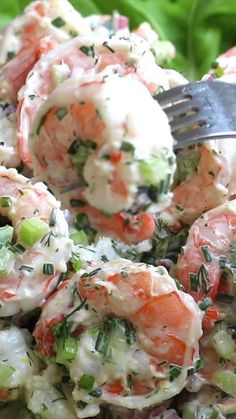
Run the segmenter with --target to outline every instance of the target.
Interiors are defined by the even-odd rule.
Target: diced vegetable
[[[212,345],[218,354],[220,356],[225,359],[230,360],[235,355],[235,351],[236,347],[235,348],[235,343],[230,334],[225,330],[219,330],[213,337],[211,343],[212,341]]]
[[[4,386],[6,381],[11,377],[15,370],[15,369],[8,364],[6,363],[1,363],[0,366],[0,386]]]
[[[95,382],[94,376],[83,374],[85,375],[82,375],[79,381],[79,387],[85,390],[90,391],[91,391],[94,385],[94,380]]]
[[[5,225],[7,226],[0,227],[0,245],[6,245],[7,243],[11,243],[13,235],[13,227],[9,225]]]
[[[11,206],[12,204],[12,198],[7,196],[2,196],[0,199],[0,207],[6,208]]]
[[[3,248],[0,248],[0,275],[5,275],[9,273],[13,267],[13,266],[15,259],[15,254],[5,247],[1,247]]]
[[[218,417],[218,411],[212,406],[207,406],[203,408],[198,412],[197,419],[217,419]]]
[[[86,234],[83,230],[79,230],[81,231],[73,231],[70,235],[70,237],[73,241],[75,245],[79,245],[80,244],[86,246],[84,245],[88,245],[88,238]]]
[[[219,371],[215,372],[212,378],[212,382],[222,390],[226,393],[232,396],[236,397],[236,374],[231,371],[227,370],[223,371]]]
[[[140,169],[145,181],[149,184],[157,184],[166,177],[169,167],[168,161],[163,158],[162,159],[158,158],[151,158],[153,159],[145,160],[141,160],[139,164],[140,165]]]
[[[77,352],[78,346],[78,340],[70,336],[66,338],[59,338],[57,341],[57,347],[56,362],[60,364],[67,364],[67,362],[71,362],[75,357]]]
[[[32,218],[27,219],[23,220],[20,227],[19,234],[20,239],[25,245],[30,247],[32,246],[44,236],[49,231],[49,227],[48,224],[41,220],[42,219],[32,217]]]

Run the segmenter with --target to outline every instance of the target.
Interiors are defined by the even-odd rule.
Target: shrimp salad
[[[160,39],[147,22],[131,31],[128,18],[119,14],[82,16],[67,0],[37,0],[27,6],[22,15],[15,18],[0,34],[0,373],[0,419],[75,419],[79,418],[116,419],[236,419],[236,179],[235,172],[236,150],[232,140],[216,140],[174,151],[169,120],[153,95],[188,82],[184,76],[168,67],[168,61],[176,55],[174,45]],[[217,83],[217,79],[236,84],[236,46],[219,57],[204,78]]]

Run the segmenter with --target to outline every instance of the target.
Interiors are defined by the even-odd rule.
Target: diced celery
[[[167,62],[171,60],[175,55],[175,48],[173,44],[171,42],[167,41],[160,41],[158,38],[151,46],[151,51],[152,51],[156,61],[158,65],[165,66]]]
[[[0,244],[2,245],[6,245],[7,243],[11,243],[13,235],[13,227],[9,225],[5,225],[7,226],[0,227]]]
[[[182,419],[195,419],[196,417],[196,408],[190,403],[186,404],[185,403],[182,414]]]
[[[0,386],[4,386],[5,382],[11,377],[15,370],[15,369],[8,364],[6,363],[1,363],[0,366]]]
[[[227,370],[223,370],[225,371],[219,371],[215,372],[212,378],[212,382],[227,394],[236,397],[236,374],[231,371]]]
[[[44,236],[49,231],[49,227],[48,224],[41,220],[42,219],[32,217],[32,218],[27,219],[23,220],[20,226],[19,235],[20,240],[27,246],[31,247],[32,246]]]
[[[1,249],[0,247],[0,275],[4,275],[8,274],[11,270],[13,266],[15,260],[15,256],[13,252],[12,252],[8,249],[6,247],[2,247]]]
[[[217,419],[218,417],[218,411],[212,406],[207,406],[203,408],[198,412],[197,419]]]
[[[88,238],[86,234],[83,230],[79,230],[81,231],[73,231],[70,235],[70,237],[73,241],[75,245],[79,245],[80,244],[85,246],[88,245]]]
[[[11,207],[12,203],[12,198],[8,196],[4,196],[0,197],[0,207],[6,208]]]
[[[71,362],[76,356],[77,351],[78,347],[78,343],[77,339],[69,336],[70,337],[64,338],[59,338],[57,341],[57,347],[56,362],[60,364],[66,364],[67,362]]]
[[[141,172],[143,176],[145,181],[149,184],[157,184],[166,177],[167,173],[168,173],[169,165],[167,160],[163,158],[151,158],[153,159],[145,160],[141,160],[139,163]]]
[[[218,355],[225,359],[230,360],[235,354],[235,349],[236,349],[234,340],[232,338],[226,330],[219,330],[213,337],[211,341],[212,345],[217,353],[218,353]]]
[[[85,374],[81,376],[79,382],[79,387],[83,389],[88,391],[92,390],[92,389],[94,385],[94,380],[95,382],[94,376],[89,375]]]

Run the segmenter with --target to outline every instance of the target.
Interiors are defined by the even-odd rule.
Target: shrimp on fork
[[[17,134],[20,156],[23,162],[32,166],[32,158],[30,155],[28,143],[29,132],[36,114],[40,106],[47,99],[57,86],[67,79],[75,79],[87,74],[95,74],[101,72],[108,67],[112,68],[112,71],[123,76],[135,78],[141,81],[149,90],[153,95],[160,86],[164,89],[168,89],[168,81],[163,70],[156,64],[148,44],[140,38],[131,34],[126,36],[125,39],[119,35],[114,35],[112,38],[90,34],[91,35],[77,37],[58,47],[44,56],[41,60],[38,61],[28,75],[25,85],[19,93],[19,105],[17,113],[18,117],[18,130]]]
[[[125,259],[120,259],[112,262],[95,264],[86,270],[82,270],[69,280],[62,283],[59,288],[44,305],[41,316],[35,328],[34,333],[39,353],[49,362],[51,357],[56,358],[56,362],[61,363],[68,369],[72,381],[76,383],[73,393],[74,401],[84,401],[78,405],[78,418],[83,408],[83,417],[94,416],[99,413],[99,405],[106,403],[131,409],[142,409],[162,402],[180,392],[186,383],[187,372],[195,363],[198,358],[198,340],[201,335],[201,321],[199,308],[190,295],[178,290],[174,281],[163,267],[156,268],[140,263],[134,263]],[[69,361],[62,349],[68,341],[73,342],[74,351]],[[88,376],[89,385],[82,384]]]
[[[170,197],[168,191],[175,165],[170,130],[166,116],[144,85],[135,79],[110,73],[106,70],[98,75],[67,81],[60,85],[41,107],[33,124],[30,141],[36,175],[40,176],[50,187],[58,198],[64,202],[64,207],[70,209],[73,214],[88,220],[92,228],[111,233],[129,244],[143,241],[151,237],[155,228],[153,212],[158,208],[167,207]],[[147,111],[143,113],[144,106]],[[70,189],[74,184],[75,188]]]

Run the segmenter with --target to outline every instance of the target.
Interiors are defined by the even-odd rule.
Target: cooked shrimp
[[[235,227],[236,219],[236,200],[233,200],[207,212],[194,222],[189,231],[189,236],[182,252],[179,256],[176,268],[175,275],[183,284],[186,290],[197,300],[206,295],[213,299],[216,297],[219,287],[223,287],[223,283],[221,283],[222,269],[230,265],[233,259],[233,245],[235,241],[235,237],[236,231]]]
[[[112,232],[128,243],[135,243],[151,237],[155,228],[152,213],[158,208],[167,207],[170,197],[168,190],[174,168],[174,160],[172,148],[172,138],[166,116],[145,86],[138,81],[128,77],[121,77],[105,72],[88,78],[84,77],[79,80],[68,80],[58,87],[50,97],[41,107],[34,122],[32,130],[32,154],[34,158],[35,174],[39,175],[49,185],[57,196],[64,200],[66,208],[70,208],[75,213],[87,213],[93,228],[99,227],[103,231]],[[60,195],[60,189],[69,190],[74,183],[78,186],[76,190]],[[143,214],[148,207],[149,212]],[[93,208],[87,208],[86,203]],[[144,106],[147,111],[143,113]],[[130,211],[134,218],[130,217]]]
[[[27,77],[26,84],[19,93],[18,124],[18,133],[19,153],[22,160],[27,164],[32,164],[32,159],[29,151],[28,140],[29,132],[36,114],[40,106],[49,96],[53,92],[57,85],[61,84],[64,80],[70,78],[75,79],[85,74],[98,73],[102,71],[108,66],[112,66],[114,72],[119,74],[138,79],[154,94],[159,87],[166,89],[168,88],[168,82],[164,72],[156,63],[147,43],[139,37],[132,35],[127,35],[125,38],[117,35],[110,38],[93,34],[88,36],[78,37],[56,48],[41,59],[34,67]]]
[[[23,330],[5,321],[1,320],[0,325],[0,402],[13,400],[19,398],[26,383],[27,379],[31,379],[33,374],[38,373],[38,362],[36,357],[30,347],[31,337],[27,330]]]
[[[81,16],[67,0],[39,0],[31,4],[27,7],[22,15],[16,18],[8,25],[3,33],[0,46],[0,63],[5,65],[2,69],[2,73],[0,83],[0,98],[6,97],[16,101],[18,90],[23,84],[28,73],[44,50],[48,50],[57,44],[65,41],[78,34],[87,33],[91,31],[89,27]],[[43,47],[40,42],[45,36],[49,36],[48,45]]]
[[[172,188],[173,197],[171,204],[166,213],[162,213],[162,218],[167,220],[170,224],[177,224],[179,222],[186,224],[190,224],[193,222],[205,212],[222,204],[230,197],[231,179],[233,167],[230,163],[230,153],[227,153],[225,144],[213,142],[192,148],[186,148],[177,153],[177,167]]]
[[[34,333],[39,353],[46,358],[56,357],[56,362],[64,364],[69,371],[71,379],[75,384],[72,397],[83,402],[78,404],[77,417],[90,417],[99,413],[99,404],[106,403],[131,408],[141,409],[161,402],[180,392],[186,382],[188,368],[193,366],[198,357],[198,340],[201,335],[201,321],[198,307],[191,296],[178,290],[174,281],[163,267],[155,267],[140,263],[133,263],[125,258],[111,262],[94,265],[86,271],[82,270],[69,281],[65,281],[44,305],[41,316],[36,326]],[[69,340],[74,349],[70,354],[64,350]]]
[[[68,231],[67,224],[56,200],[41,183],[31,184],[28,179],[18,174],[16,170],[0,167],[0,213],[2,217],[7,217],[8,221],[3,218],[4,225],[0,230],[0,316],[9,316],[21,311],[28,311],[40,305],[57,284],[60,273],[65,272],[67,268],[66,263],[70,257],[71,241],[68,237]]]

